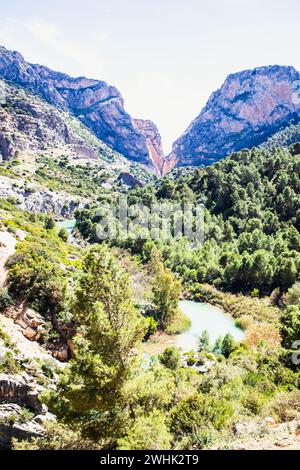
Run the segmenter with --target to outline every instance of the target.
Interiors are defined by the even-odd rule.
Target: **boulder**
[[[56,416],[53,414],[49,412],[46,412],[48,413],[38,415],[34,417],[32,421],[38,424],[43,426],[44,425],[48,422],[52,422],[56,421]]]

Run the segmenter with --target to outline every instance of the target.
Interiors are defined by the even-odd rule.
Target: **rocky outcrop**
[[[4,336],[0,338],[0,361],[2,373],[0,375],[0,449],[11,449],[12,439],[24,440],[36,437],[42,437],[45,423],[56,419],[54,415],[49,412],[46,405],[41,400],[42,391],[55,389],[59,378],[58,372],[63,368],[63,364],[57,361],[40,346],[36,343],[27,340],[19,330],[20,326],[16,324],[10,319],[0,315],[0,326]],[[8,343],[6,337],[11,338]]]
[[[131,174],[127,172],[121,172],[118,179],[123,182],[122,183],[131,188],[139,187],[143,187],[144,185],[140,180]]]
[[[25,407],[34,412],[39,413],[45,411],[41,402],[39,398],[40,394],[43,390],[43,387],[37,385],[33,382],[29,376],[21,375],[11,375],[2,373],[4,374],[0,374],[0,401],[3,403],[13,403],[17,404],[22,407]]]
[[[31,420],[26,420],[24,416],[24,412],[23,408],[16,404],[0,404],[0,450],[11,449],[12,439],[21,440],[27,440],[33,438],[39,438],[43,436],[43,426],[33,419]]]
[[[45,319],[38,313],[31,308],[28,307],[25,302],[21,302],[19,305],[14,304],[6,308],[5,315],[13,319],[15,324],[17,324],[25,337],[31,341],[39,341],[42,337],[44,331],[45,323]]]
[[[96,160],[102,157],[106,159],[118,159],[119,155],[108,147],[81,123],[67,112],[59,109],[43,100],[36,95],[31,94],[25,90],[5,81],[5,100],[0,103],[0,160],[8,160],[15,157],[21,159],[31,153],[42,153],[66,155],[76,159]]]
[[[72,196],[63,192],[55,192],[45,187],[33,184],[29,185],[22,179],[12,179],[4,176],[0,176],[0,198],[6,198],[11,197],[15,198],[17,204],[20,209],[36,213],[50,213],[67,217],[72,215],[76,209],[84,206],[87,201],[83,198]]]
[[[234,436],[230,444],[231,450],[300,450],[300,440],[299,419],[294,419],[294,420],[281,423],[276,422],[273,417],[270,416],[257,421],[249,419],[244,422],[234,424],[232,429]]]
[[[6,102],[0,106],[0,156],[3,161],[16,156],[18,152],[34,150],[44,150],[48,147],[58,144],[70,144],[76,141],[76,137],[72,135],[63,115],[53,107],[32,96],[29,96],[24,92],[6,84]]]
[[[145,136],[151,162],[158,175],[162,175],[164,172],[164,154],[163,150],[161,137],[157,127],[152,121],[148,120],[134,119],[133,122],[134,127]]]
[[[20,86],[25,89],[40,96],[49,103],[61,109],[69,111],[90,129],[100,139],[112,148],[124,155],[128,159],[148,165],[156,171],[162,164],[156,160],[163,157],[158,148],[159,135],[155,126],[147,121],[147,128],[152,127],[151,136],[146,135],[148,131],[144,132],[144,125],[137,124],[125,110],[122,96],[116,88],[107,84],[106,82],[83,77],[73,78],[65,74],[53,71],[44,66],[27,63],[19,53],[10,51],[0,46],[0,77]],[[6,156],[10,153],[9,142],[4,141],[2,145]],[[151,138],[154,133],[154,139]]]
[[[180,166],[197,165],[208,165],[231,153],[241,149],[256,146],[267,140],[270,136],[291,123],[297,123],[300,119],[300,103],[295,94],[295,85],[300,78],[300,74],[293,67],[275,66],[267,66],[230,75],[220,89],[212,94],[207,104],[200,114],[191,124],[182,136],[174,143],[172,152],[168,160]]]

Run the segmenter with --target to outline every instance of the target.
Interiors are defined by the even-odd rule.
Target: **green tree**
[[[213,352],[216,354],[222,354],[222,349],[223,339],[220,335],[216,340],[213,348]]]
[[[282,342],[283,346],[287,348],[287,349],[291,349],[294,341],[300,340],[300,305],[290,305],[285,311],[281,319],[281,330]]]
[[[153,250],[153,254],[151,256],[152,262],[151,260],[150,268],[154,274],[153,283],[153,292],[154,302],[162,328],[167,328],[180,314],[178,306],[182,289],[180,281],[175,278],[171,270],[164,267],[159,255],[156,250]]]
[[[236,343],[233,337],[230,333],[227,333],[224,337],[222,344],[222,354],[227,358],[233,352],[236,347]]]
[[[295,282],[297,278],[298,272],[294,257],[292,258],[286,255],[282,254],[277,261],[276,272],[276,279],[277,283],[282,289],[284,291],[291,287]]]
[[[45,221],[44,225],[45,229],[50,230],[52,230],[55,226],[55,222],[53,218],[54,217],[48,216],[45,219]]]
[[[128,276],[122,271],[119,264],[106,247],[101,246],[91,250],[86,256],[83,263],[83,271],[76,293],[73,309],[74,315],[80,325],[74,340],[75,350],[75,357],[70,362],[64,372],[56,392],[52,394],[48,400],[50,405],[61,419],[73,426],[77,425],[83,434],[95,440],[102,438],[115,438],[121,436],[125,429],[129,411],[123,396],[123,389],[134,368],[138,348],[145,333],[145,321],[133,306],[131,295],[131,288]]]
[[[210,342],[209,334],[207,330],[203,330],[198,340],[198,348],[197,346],[198,352],[206,351],[209,352],[212,350]]]

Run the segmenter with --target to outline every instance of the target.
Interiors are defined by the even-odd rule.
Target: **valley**
[[[174,146],[170,156],[163,155],[161,138],[156,125],[149,120],[133,119],[125,110],[121,92],[105,82],[81,77],[77,78],[26,62],[21,54],[0,47],[0,75],[6,90],[5,100],[0,106],[0,405],[0,448],[15,450],[214,450],[299,448],[300,406],[300,371],[293,359],[300,333],[300,155],[299,106],[292,101],[293,83],[300,75],[293,67],[267,66],[230,75]],[[193,227],[197,222],[196,206],[203,206],[204,241],[191,244],[186,236],[153,237],[146,226],[132,223],[150,212],[153,206],[182,207],[187,203],[193,206],[189,221]],[[98,229],[109,207],[109,219],[119,227],[114,237],[100,240]],[[119,196],[126,197],[130,208],[137,206],[137,212],[128,210],[124,217],[125,232],[118,226]],[[171,222],[177,219],[171,210]]]

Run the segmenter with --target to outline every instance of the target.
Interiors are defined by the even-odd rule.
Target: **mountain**
[[[95,136],[93,132],[67,111],[58,108],[21,87],[5,82],[5,98],[0,105],[0,186],[0,198],[14,198],[20,208],[35,212],[71,215],[76,208],[96,200],[105,191],[127,191],[129,187],[142,185],[157,178],[146,166],[129,160],[109,147]]]
[[[117,89],[103,81],[81,77],[73,78],[66,74],[51,70],[47,67],[26,62],[20,53],[0,47],[0,76],[6,83],[6,100],[11,101],[11,85],[18,87],[30,94],[31,98],[27,100],[24,112],[20,112],[21,104],[17,104],[18,112],[13,111],[15,107],[1,106],[0,141],[0,153],[3,159],[9,158],[15,151],[27,146],[35,148],[40,148],[57,139],[65,144],[81,146],[88,153],[84,138],[81,143],[75,142],[68,125],[62,117],[62,113],[66,113],[79,121],[105,146],[120,154],[130,161],[142,164],[158,175],[164,175],[175,167],[208,165],[234,152],[267,143],[266,145],[279,145],[282,139],[287,143],[293,143],[299,134],[292,126],[296,126],[300,121],[300,103],[293,87],[300,79],[300,74],[293,67],[281,66],[266,66],[229,75],[220,89],[212,94],[205,107],[184,133],[173,145],[172,151],[168,158],[164,156],[160,134],[155,124],[151,120],[134,119],[125,111],[123,98]],[[52,109],[36,104],[37,97],[50,105]],[[292,131],[285,131],[291,127]]]
[[[213,93],[206,105],[199,115],[190,125],[185,132],[173,145],[172,152],[168,158],[169,166],[207,165],[243,148],[251,148],[265,142],[269,137],[290,124],[297,124],[300,120],[300,103],[295,94],[294,86],[300,78],[300,74],[292,67],[274,65],[252,69],[230,75],[219,90]]]
[[[73,78],[66,74],[53,71],[46,67],[26,62],[20,53],[8,50],[0,46],[0,77],[39,96],[49,103],[60,109],[69,111],[76,117],[100,139],[114,150],[120,153],[130,160],[144,164],[152,168],[156,173],[160,174],[163,155],[160,136],[155,125],[149,121],[135,120],[125,111],[123,99],[117,88],[110,86],[106,82],[82,77]]]

